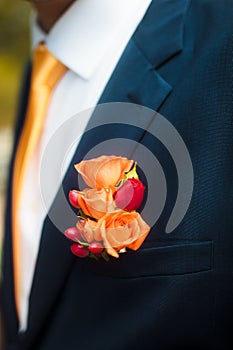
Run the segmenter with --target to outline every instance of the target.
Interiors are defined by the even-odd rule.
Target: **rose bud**
[[[79,204],[78,200],[79,192],[75,190],[71,190],[69,193],[69,200],[71,205],[76,208],[79,208]]]
[[[88,256],[89,255],[89,251],[87,247],[79,244],[72,244],[71,248],[70,248],[72,253],[76,256],[82,258],[84,258]]]
[[[118,208],[131,212],[130,211],[136,210],[141,204],[143,200],[145,188],[141,181],[134,178],[130,178],[116,191],[115,196],[115,201]]]
[[[77,241],[82,239],[80,232],[76,227],[71,227],[67,229],[66,229],[64,233],[67,239],[71,240],[72,241],[77,242]]]
[[[102,253],[103,249],[103,247],[101,243],[99,242],[92,242],[89,246],[88,248],[89,250],[92,254],[96,254],[97,255]]]

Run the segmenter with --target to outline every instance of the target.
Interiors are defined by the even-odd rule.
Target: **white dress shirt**
[[[47,143],[57,129],[67,120],[79,112],[96,105],[130,38],[145,14],[152,0],[119,0],[115,1],[103,0],[77,0],[56,23],[47,35],[41,31],[34,18],[32,22],[32,46],[34,47],[41,41],[45,41],[48,48],[58,59],[66,65],[69,69],[54,90],[47,112],[45,125],[41,139],[28,167],[24,183],[19,216],[21,231],[21,254],[22,258],[21,269],[22,286],[20,292],[20,331],[26,331],[27,323],[30,292],[33,280],[34,271],[38,253],[42,227],[47,212],[42,203],[39,181],[39,160]],[[79,133],[82,134],[88,122],[88,115],[78,121]],[[55,193],[51,193],[50,204],[54,198]]]

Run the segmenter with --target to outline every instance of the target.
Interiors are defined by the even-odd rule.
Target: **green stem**
[[[95,259],[97,262],[99,259],[95,254],[91,253],[90,252],[89,257]]]
[[[89,247],[89,243],[83,242],[81,242],[81,241],[77,239],[77,242],[81,245],[87,247]]]
[[[102,255],[103,259],[107,262],[110,260],[109,256],[106,251],[107,250],[104,250],[101,255]]]

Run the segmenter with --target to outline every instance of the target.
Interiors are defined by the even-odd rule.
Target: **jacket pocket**
[[[151,276],[159,276],[178,275],[194,273],[211,270],[213,263],[213,241],[175,241],[164,243],[159,242],[157,246],[153,246],[153,241],[151,242],[152,246],[147,246],[136,251],[129,251],[121,255],[119,259],[111,258],[109,262],[103,261],[102,259],[97,261],[90,259],[83,262],[83,268],[93,273],[112,277],[125,278],[131,278]]]

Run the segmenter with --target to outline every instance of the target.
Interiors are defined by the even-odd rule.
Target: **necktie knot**
[[[43,42],[38,44],[33,53],[33,58],[32,81],[32,88],[40,88],[41,86],[45,86],[51,90],[52,90],[67,70],[67,67],[54,56],[47,48]]]

